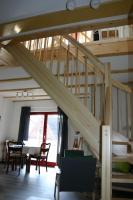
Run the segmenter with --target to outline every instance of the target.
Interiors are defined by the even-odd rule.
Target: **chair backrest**
[[[84,160],[84,157],[78,157],[74,158],[62,158],[61,161],[61,168],[60,183],[60,187],[59,185],[60,191],[70,191],[87,192],[92,192],[94,189],[95,180],[96,164],[96,159],[92,157],[86,158]]]
[[[43,156],[48,157],[48,154],[50,149],[51,143],[42,143],[41,146],[40,151],[40,155]]]
[[[14,155],[12,154],[16,155],[20,156],[19,155],[21,156],[22,155],[23,147],[23,143],[21,142],[12,141],[8,141],[7,150],[9,157],[11,153],[12,157]]]

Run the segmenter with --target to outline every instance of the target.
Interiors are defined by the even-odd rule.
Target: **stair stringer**
[[[100,126],[98,122],[85,106],[66,88],[65,87],[61,82],[57,80],[51,72],[46,68],[44,64],[36,59],[23,45],[19,44],[8,44],[8,45],[4,47],[15,59],[28,73],[32,75],[32,76],[44,90],[48,93],[62,110],[63,110],[70,119],[74,126],[81,134],[84,138],[88,144],[93,154],[98,158],[99,158],[99,150],[100,130]]]

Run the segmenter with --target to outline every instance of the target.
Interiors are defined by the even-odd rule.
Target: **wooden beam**
[[[14,82],[23,81],[27,81],[32,80],[32,77],[20,77],[18,78],[14,78],[4,79],[0,79],[0,83],[9,82]]]
[[[14,59],[9,53],[5,53],[5,51],[2,47],[0,50],[0,59],[2,64],[7,66],[7,65],[11,66],[9,65],[15,66],[13,65],[17,65],[16,61]]]
[[[24,68],[38,83],[47,93],[48,95],[52,97],[55,102],[57,103],[70,119],[77,130],[80,131],[83,136],[88,143],[92,152],[94,153],[97,158],[99,158],[99,124],[95,118],[93,116],[80,101],[65,88],[51,73],[45,66],[42,62],[40,62],[31,55],[28,50],[21,45],[22,44],[14,45],[10,44],[10,45],[5,46],[5,49],[13,55],[13,56]]]
[[[47,95],[32,95],[34,96],[29,96],[23,97],[19,96],[21,97],[13,96],[5,96],[2,98],[7,99],[8,99],[12,101],[25,101],[40,100],[44,100],[53,99]]]
[[[27,19],[19,20],[16,22],[12,22],[8,24],[1,24],[0,26],[0,30],[1,36],[0,41],[12,39],[14,38],[15,42],[21,41],[24,40],[42,37],[47,36],[64,34],[68,33],[73,32],[89,29],[96,29],[105,27],[118,26],[126,24],[132,23],[132,8],[133,4],[132,0],[121,0],[117,1],[114,1],[103,4],[97,9],[95,9],[89,8],[89,6],[76,9],[69,11],[67,10],[54,13],[44,14],[46,15],[41,15],[33,17]],[[10,29],[15,26],[16,25],[21,28],[22,31],[18,34],[8,34],[13,31]]]
[[[15,99],[11,101],[13,102],[21,102],[34,101],[39,101],[52,100],[51,97],[48,96],[46,99],[46,97],[44,98],[34,98],[32,99],[28,98],[30,99],[26,98],[21,100]]]
[[[53,99],[51,98],[46,94],[47,95],[36,95],[21,97],[22,96],[18,97],[16,95],[12,96],[2,96],[6,99],[14,99],[15,98],[17,100],[21,100],[22,102],[22,99],[26,100],[30,99],[31,100],[35,98],[36,99],[40,99],[44,98],[45,99],[46,98]],[[78,94],[73,94],[79,98],[86,98],[90,96],[90,94],[82,93]]]
[[[9,89],[10,88],[6,89],[0,89],[0,92],[10,92],[17,91],[30,90],[34,90],[43,89],[40,87],[32,87],[24,88],[20,87],[22,88],[15,88],[11,89],[13,88]]]

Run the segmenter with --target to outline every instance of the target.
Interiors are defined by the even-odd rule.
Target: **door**
[[[45,112],[33,113],[33,111],[30,115],[29,132],[28,137],[28,141],[25,141],[26,144],[30,146],[36,147],[40,147],[41,143],[44,142],[50,142],[51,144],[51,145],[48,157],[48,165],[51,166],[55,166],[56,164],[57,149],[58,131],[57,132],[58,126],[58,116],[57,112]]]

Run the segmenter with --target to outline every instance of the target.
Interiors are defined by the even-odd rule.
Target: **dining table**
[[[31,156],[35,155],[40,153],[40,146],[31,145],[27,144],[29,145],[24,145],[23,148],[23,154],[26,154],[27,155],[26,162],[26,173],[29,173],[30,172],[31,160]]]
[[[40,151],[40,146],[26,145],[24,145],[23,148],[23,153],[31,155],[29,154],[38,154]]]

